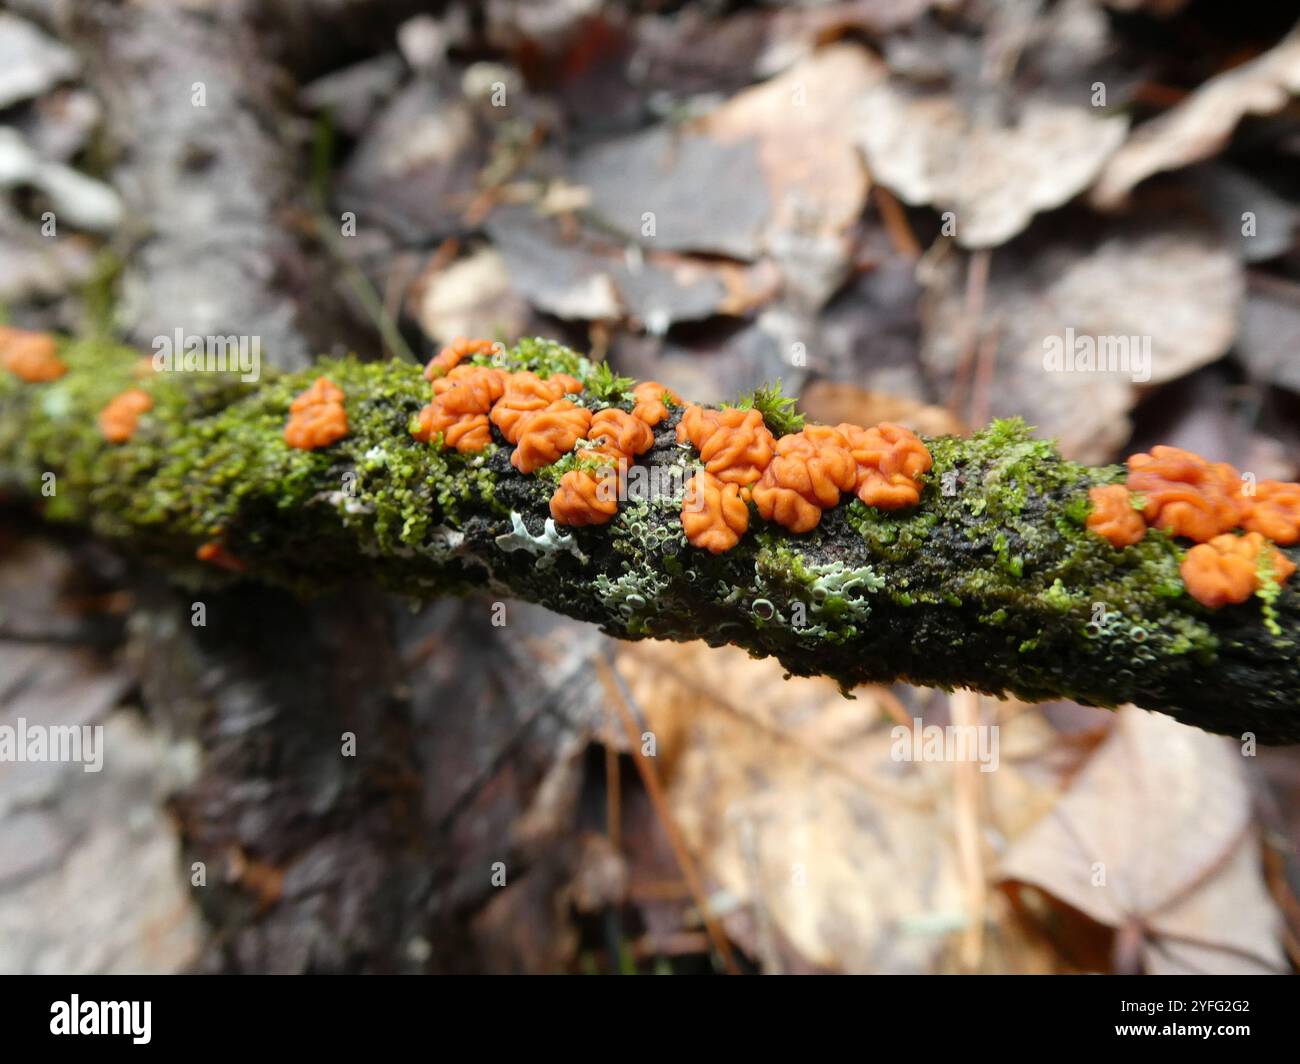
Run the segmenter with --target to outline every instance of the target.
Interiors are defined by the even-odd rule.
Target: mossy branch
[[[306,374],[272,374],[247,384],[232,374],[165,372],[141,377],[139,353],[100,343],[73,342],[61,350],[70,372],[50,384],[26,384],[4,373],[0,382],[0,483],[38,501],[50,519],[79,522],[179,569],[212,571],[195,560],[196,547],[216,541],[254,577],[310,591],[365,579],[420,599],[477,588],[536,602],[625,638],[705,639],[775,656],[795,675],[829,675],[845,686],[894,680],[1112,706],[1129,701],[1211,730],[1273,742],[1300,742],[1300,596],[1293,585],[1215,612],[1188,597],[1178,571],[1183,548],[1154,530],[1137,546],[1118,551],[1084,528],[1089,486],[1121,480],[1121,469],[1079,467],[1015,422],[1000,422],[971,439],[928,439],[934,462],[919,507],[889,515],[852,500],[826,512],[817,531],[797,537],[755,519],[739,547],[716,557],[687,545],[678,519],[684,482],[698,466],[693,452],[674,442],[676,415],[657,427],[655,448],[636,463],[617,517],[606,526],[563,530],[547,524],[553,477],[516,473],[504,444],[477,455],[447,454],[411,439],[408,422],[428,400],[428,385],[415,365],[325,361]],[[291,399],[322,372],[346,390],[350,435],[330,448],[312,452],[287,449],[281,435]],[[526,340],[497,358],[510,367],[567,372],[597,385],[576,398],[595,407],[628,401],[622,383],[558,344]],[[116,393],[135,384],[147,388],[156,402],[128,443],[110,446],[97,431],[96,414]]]

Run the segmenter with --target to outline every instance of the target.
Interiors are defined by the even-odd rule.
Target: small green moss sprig
[[[777,437],[800,432],[805,424],[805,417],[796,410],[797,400],[784,394],[782,380],[771,382],[740,398],[735,404],[722,404],[743,410],[756,409],[761,413],[768,429]]]
[[[632,390],[636,383],[632,378],[615,374],[608,362],[600,362],[595,367],[584,381],[586,390],[600,402],[610,405],[615,405],[632,401]]]

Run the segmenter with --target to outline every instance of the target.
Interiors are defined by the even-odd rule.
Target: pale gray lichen
[[[530,533],[521,515],[516,511],[512,511],[510,516],[512,524],[512,530],[495,538],[496,546],[506,552],[525,550],[539,558],[538,569],[546,569],[553,566],[557,552],[568,552],[581,563],[586,564],[589,559],[581,550],[571,534],[560,533],[553,519],[548,517],[545,521],[543,533],[537,536]]]

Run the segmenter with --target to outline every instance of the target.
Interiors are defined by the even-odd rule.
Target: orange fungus
[[[291,402],[289,418],[284,430],[284,440],[288,446],[295,449],[312,450],[328,446],[348,435],[348,425],[344,402],[344,392],[326,377],[319,377]]]
[[[1279,584],[1285,583],[1295,571],[1295,566],[1259,533],[1251,531],[1242,537],[1226,532],[1190,549],[1179,567],[1190,596],[1211,609],[1246,601],[1260,586],[1260,551],[1267,550],[1271,552],[1269,560],[1273,578]]]
[[[1116,484],[1092,487],[1089,493],[1092,509],[1086,520],[1086,528],[1108,540],[1116,548],[1131,546],[1141,541],[1145,535],[1147,527],[1142,514],[1133,507],[1131,494],[1125,486]]]
[[[1135,454],[1128,459],[1129,476],[1127,482],[1129,490],[1142,496],[1145,502],[1143,514],[1148,524],[1177,536],[1203,543],[1235,528],[1247,509],[1241,490],[1241,477],[1228,463],[1210,463],[1194,453],[1175,447],[1155,446],[1150,453]]]
[[[688,405],[677,429],[678,442],[689,441],[698,452],[706,470],[722,481],[743,486],[757,482],[773,456],[775,439],[765,425],[760,410],[731,408],[717,410]]]
[[[1246,514],[1241,523],[1246,530],[1256,532],[1277,543],[1289,546],[1300,540],[1300,484],[1263,480],[1257,485],[1254,497],[1246,497]]]
[[[433,380],[433,400],[421,410],[411,434],[420,442],[429,442],[441,433],[443,446],[467,453],[481,451],[491,443],[488,415],[504,392],[509,375],[499,368],[479,366],[455,366],[443,377]]]
[[[559,400],[566,394],[564,381],[556,378],[543,379],[528,370],[507,375],[502,397],[494,406],[491,413],[491,421],[500,430],[507,441],[513,444],[517,442],[519,423],[526,414],[538,411]]]
[[[5,369],[26,382],[33,383],[49,382],[62,376],[67,370],[67,366],[57,355],[57,345],[54,338],[48,334],[9,327],[0,327],[0,359]]]
[[[115,396],[101,411],[98,417],[98,422],[101,433],[108,442],[116,444],[125,442],[133,436],[137,428],[140,415],[152,408],[154,399],[141,388],[130,388]]]
[[[920,438],[904,427],[889,422],[867,429],[847,424],[838,425],[838,429],[846,439],[857,467],[856,492],[863,504],[885,510],[892,510],[915,505],[920,501],[922,486],[919,478],[931,469],[932,457]]]
[[[616,457],[620,456],[629,460],[650,450],[654,443],[654,437],[648,426],[641,420],[621,410],[610,408],[597,412],[593,417],[586,437],[602,452]]]
[[[511,457],[511,462],[520,472],[529,473],[553,463],[573,448],[577,441],[584,438],[592,420],[592,412],[566,400],[557,400],[541,410],[526,414],[515,427],[517,438],[516,448]]]
[[[491,355],[497,348],[496,342],[485,339],[470,339],[463,337],[458,337],[450,344],[442,348],[426,366],[424,372],[426,379],[432,380],[442,377],[466,359],[479,355]]]
[[[635,402],[632,415],[652,427],[658,424],[669,416],[669,410],[664,401],[665,397],[675,405],[680,405],[680,399],[676,393],[655,381],[646,381],[637,384],[633,390]]]
[[[550,514],[558,525],[582,526],[608,523],[617,512],[618,479],[616,475],[597,475],[585,470],[570,470],[563,475],[557,488],[549,501]]]
[[[734,483],[726,483],[707,471],[700,471],[687,482],[681,514],[682,525],[688,541],[694,546],[718,555],[734,547],[748,529],[749,509],[740,494],[740,486]]]
[[[827,426],[810,426],[799,432],[784,436],[775,444],[775,455],[751,491],[759,513],[765,520],[775,521],[795,533],[807,532],[819,524],[823,510],[837,505],[841,492],[855,489],[858,471],[846,439],[840,432]]]

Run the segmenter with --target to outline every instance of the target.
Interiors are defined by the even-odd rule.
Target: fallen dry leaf
[[[1025,229],[1034,215],[1066,203],[1093,182],[1108,157],[1123,142],[1128,119],[1087,107],[1063,104],[1050,99],[1029,99],[1012,125],[997,125],[976,116],[953,94],[915,91],[896,80],[867,89],[859,114],[858,129],[872,177],[911,205],[929,205],[954,214],[955,238],[964,248],[998,247]]]
[[[1021,415],[1044,435],[1057,438],[1068,457],[1095,463],[1111,461],[1130,434],[1129,417],[1139,387],[1171,381],[1217,359],[1228,350],[1235,336],[1243,291],[1242,269],[1235,253],[1212,235],[1189,229],[1125,229],[1099,239],[1067,238],[1058,227],[994,252],[978,334],[991,345],[995,369],[987,399],[993,416]],[[941,384],[941,395],[955,378],[970,348],[965,259],[939,246],[922,262],[922,359]],[[1072,338],[1075,348],[1091,342],[1108,368],[1059,369],[1045,357]]]
[[[1120,930],[1142,928],[1141,957],[1146,971],[1271,972],[1283,969],[1279,915],[1263,884],[1251,821],[1251,797],[1240,753],[1232,741],[1187,728],[1169,718],[1128,707],[1120,711],[1117,727],[1079,774],[1065,797],[1012,847],[999,866],[1003,880],[1033,884],[1107,926]]]
[[[657,336],[677,322],[702,320],[715,315],[744,315],[776,297],[781,279],[776,267],[765,258],[750,264],[692,257],[667,251],[628,249],[586,231],[566,241],[559,222],[540,217],[527,208],[510,206],[495,211],[487,225],[512,289],[539,310],[568,320],[609,321],[628,319]]]
[[[1135,186],[1157,172],[1174,169],[1210,157],[1224,148],[1237,124],[1247,115],[1266,115],[1282,110],[1292,95],[1300,91],[1300,31],[1296,31],[1258,58],[1210,79],[1170,111],[1139,127],[1107,162],[1091,191],[1090,199],[1097,207],[1110,208],[1120,205]]]
[[[751,659],[737,649],[646,642],[619,647],[617,664],[657,741],[655,763],[687,847],[697,856],[730,935],[769,971],[851,971],[922,972],[956,969],[953,936],[966,922],[954,834],[953,763],[893,761],[893,717],[885,712],[890,693],[864,687],[846,701],[831,682],[815,679],[783,680],[779,663]],[[997,835],[1019,830],[1033,812],[1050,808],[1063,786],[1054,770],[1020,771],[1007,758],[1034,760],[1052,733],[1038,716],[1027,713],[1004,725],[1006,755],[995,772],[978,773],[982,786],[1006,791],[993,805]],[[1048,963],[1011,925],[998,924],[996,956],[987,958],[984,970]]]
[[[849,256],[847,232],[862,212],[868,185],[845,113],[866,87],[883,75],[883,65],[862,47],[840,44],[825,48],[765,83],[737,94],[707,116],[672,129],[662,126],[593,147],[577,158],[570,176],[592,190],[591,216],[623,237],[649,248],[714,253],[752,261],[764,254],[787,257],[793,234],[830,243],[825,253],[842,266]]]
[[[862,425],[873,425],[883,421],[897,423],[924,435],[964,435],[968,429],[946,408],[922,403],[913,399],[867,390],[842,382],[819,380],[811,383],[802,393],[799,404],[801,410],[810,420],[828,424],[847,422]]]
[[[502,255],[494,248],[484,248],[420,279],[412,290],[413,312],[425,334],[437,343],[444,344],[459,336],[478,337],[514,337],[522,334],[528,319],[528,306],[511,288],[511,279]]]

